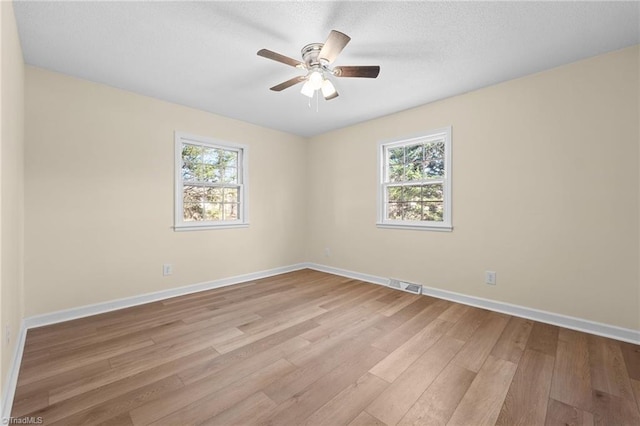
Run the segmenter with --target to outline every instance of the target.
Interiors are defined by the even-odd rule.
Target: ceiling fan
[[[307,71],[306,75],[298,76],[270,88],[273,91],[281,91],[296,84],[305,82],[300,92],[311,99],[317,90],[321,90],[326,101],[337,97],[338,93],[328,76],[345,77],[377,78],[380,70],[380,66],[339,66],[331,68],[331,65],[350,40],[349,36],[333,29],[325,43],[312,43],[303,47],[301,51],[303,62],[266,49],[258,50],[257,55]]]

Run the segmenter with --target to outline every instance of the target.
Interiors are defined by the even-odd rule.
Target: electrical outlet
[[[170,264],[164,264],[163,267],[163,276],[168,276],[172,275],[173,271],[172,265]]]
[[[494,271],[485,271],[485,283],[489,285],[496,285],[496,277],[497,273]]]
[[[324,250],[325,257],[331,257],[331,249],[327,247]]]

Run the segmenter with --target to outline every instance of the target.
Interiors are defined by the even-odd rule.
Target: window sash
[[[243,204],[243,185],[235,184],[214,184],[208,183],[202,184],[192,184],[192,182],[182,184],[183,192],[182,196],[183,204],[183,212],[182,221],[190,226],[197,226],[201,223],[209,223],[213,222],[223,224],[238,223],[242,221],[241,215]],[[223,194],[222,197],[219,201],[212,201],[202,198],[196,202],[191,202],[185,203],[184,190],[185,187],[208,188],[223,188],[237,189],[238,193],[235,201],[226,201]],[[193,221],[185,219],[184,214],[185,204],[194,205],[198,205],[203,206],[203,211],[205,210],[204,206],[209,205],[218,205],[220,208],[222,218],[219,220],[205,220]],[[224,208],[229,205],[237,205],[237,219],[229,220],[225,218],[226,214]]]

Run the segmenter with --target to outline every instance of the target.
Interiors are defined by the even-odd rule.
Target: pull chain
[[[312,97],[308,98],[308,106],[310,110],[312,108],[311,104],[312,100],[315,96],[316,102],[316,112],[319,112],[319,91],[315,90]]]

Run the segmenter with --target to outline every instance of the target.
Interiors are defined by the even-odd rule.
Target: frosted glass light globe
[[[321,88],[323,83],[324,79],[321,73],[317,71],[313,71],[310,76],[308,80],[311,86],[314,90],[317,90]]]

